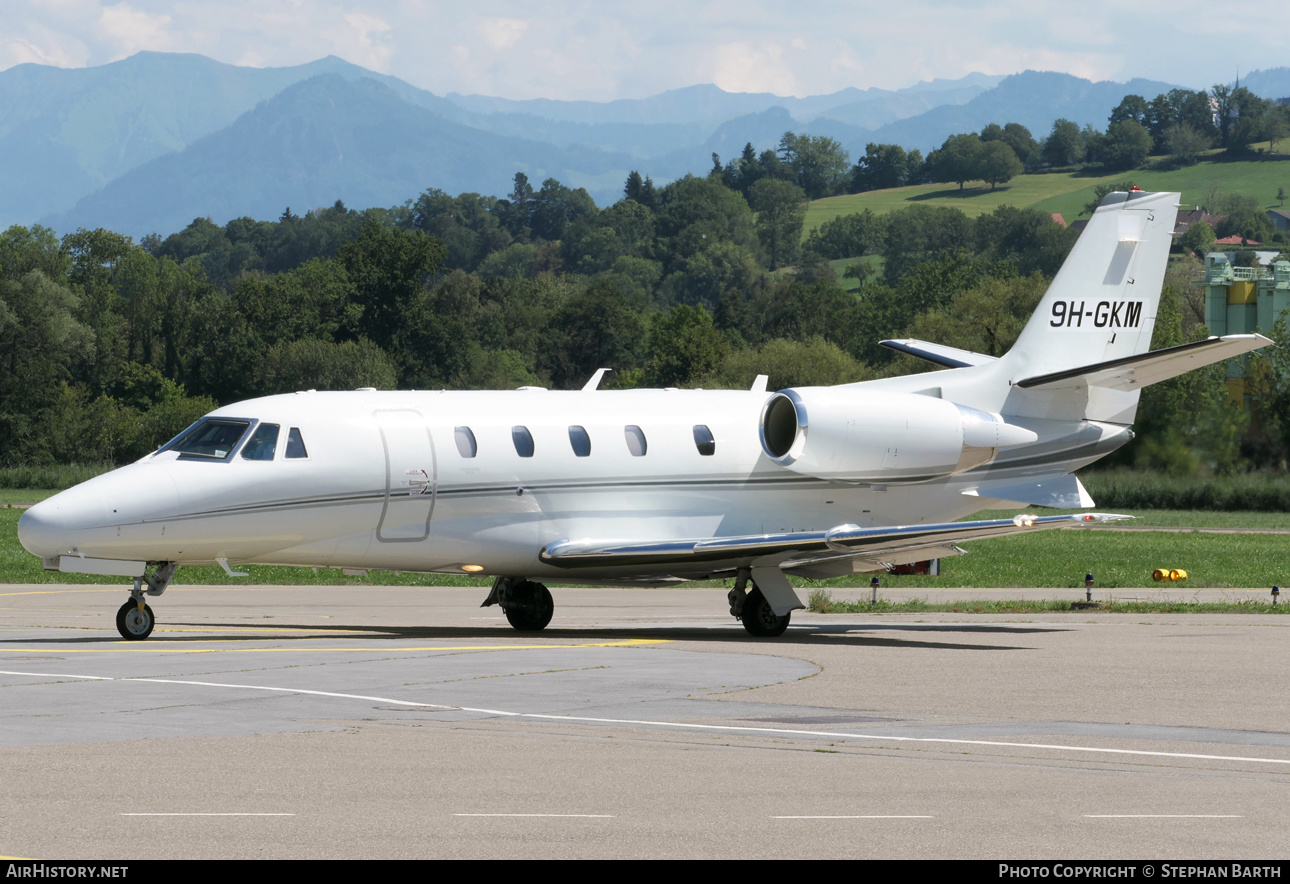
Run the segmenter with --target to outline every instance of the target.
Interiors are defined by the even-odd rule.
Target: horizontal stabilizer
[[[1021,388],[1051,390],[1094,386],[1123,391],[1135,390],[1182,374],[1186,372],[1240,355],[1273,343],[1269,338],[1259,334],[1243,334],[1209,338],[1204,340],[1021,380],[1015,385]]]
[[[1018,504],[1070,509],[1091,507],[1095,505],[1093,500],[1079,480],[1073,474],[1052,476],[1017,484],[1007,480],[982,483],[976,487],[962,491],[964,495],[1009,502]]]
[[[549,544],[539,553],[542,562],[567,568],[674,564],[683,569],[705,562],[748,562],[766,556],[777,556],[782,566],[805,564],[815,560],[834,559],[851,555],[879,561],[886,554],[943,546],[964,541],[1047,529],[1073,527],[1130,518],[1122,515],[1091,513],[1087,514],[1043,516],[1019,515],[1011,519],[1002,519],[877,528],[862,528],[853,524],[841,525],[825,531],[645,542],[566,540]]]
[[[880,346],[925,360],[934,364],[949,368],[967,367],[996,361],[996,357],[948,346],[912,339],[879,341]]]

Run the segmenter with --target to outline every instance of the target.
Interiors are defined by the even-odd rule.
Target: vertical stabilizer
[[[1133,191],[1108,194],[1094,213],[1011,351],[1005,357],[1016,376],[1045,374],[1139,354],[1149,351],[1178,207],[1179,193]]]
[[[1012,382],[1144,354],[1150,350],[1180,194],[1136,191],[1109,193],[1101,202],[1011,350],[1000,361]],[[1092,386],[1083,381],[1058,391],[1011,389],[1006,407],[1010,414],[1055,419],[1095,420],[1123,424],[1133,423],[1140,393],[1138,388],[1118,390]]]

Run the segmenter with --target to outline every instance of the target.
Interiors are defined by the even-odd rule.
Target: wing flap
[[[1048,529],[1076,527],[1131,518],[1123,515],[1093,513],[1046,516],[1019,515],[1015,518],[865,529],[853,524],[840,525],[826,531],[645,542],[620,541],[566,540],[546,545],[538,556],[544,563],[567,568],[675,565],[689,567],[702,563],[746,562],[773,556],[782,563],[798,563],[852,556],[875,560],[920,549],[946,546],[965,541]]]
[[[1124,391],[1135,390],[1207,365],[1240,355],[1273,343],[1270,339],[1260,334],[1244,334],[1217,337],[1136,355],[1024,379],[1015,385],[1024,389],[1044,389],[1049,390],[1095,386]]]

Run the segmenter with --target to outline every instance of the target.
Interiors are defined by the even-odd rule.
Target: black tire
[[[755,588],[747,595],[741,614],[744,627],[749,634],[756,637],[777,637],[784,633],[790,622],[791,612],[782,616],[776,615],[770,605],[765,599],[759,589]]]
[[[116,626],[122,637],[131,641],[140,641],[148,638],[154,629],[155,623],[155,617],[151,608],[145,602],[141,613],[139,609],[139,604],[133,599],[129,599],[118,611],[116,615]]]
[[[505,614],[512,627],[520,631],[529,632],[541,631],[547,626],[553,617],[554,607],[553,598],[545,585],[531,581],[523,581],[508,590],[505,608]]]

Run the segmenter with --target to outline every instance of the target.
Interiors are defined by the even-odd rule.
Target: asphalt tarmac
[[[1285,690],[1290,618],[1252,615],[796,615],[783,638],[755,641],[727,615],[721,589],[553,589],[557,610],[552,626],[538,636],[516,633],[496,608],[479,609],[485,589],[294,587],[173,587],[151,603],[160,624],[148,642],[122,642],[112,624],[124,587],[0,585],[0,855],[43,859],[475,857],[686,858],[961,857],[1000,859],[1264,859],[1290,856],[1290,691]]]

